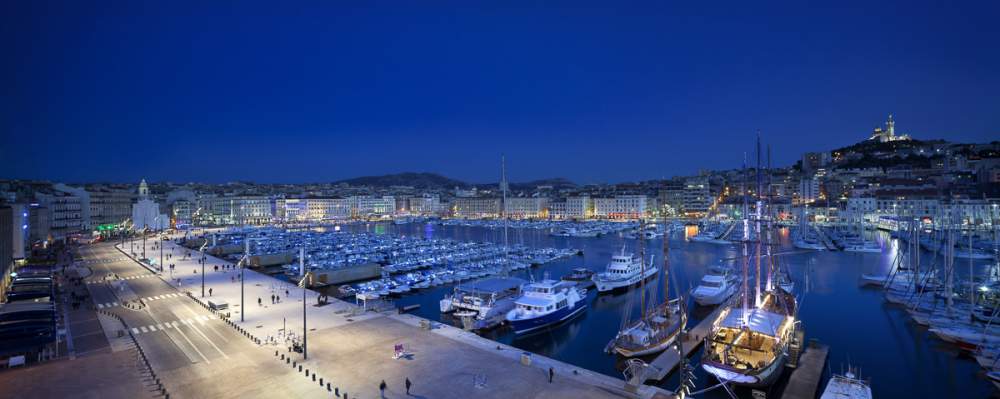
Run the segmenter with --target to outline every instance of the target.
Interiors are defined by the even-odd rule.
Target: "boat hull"
[[[578,302],[571,306],[567,306],[563,308],[541,316],[527,319],[521,319],[507,320],[516,334],[524,334],[540,330],[545,328],[554,326],[558,324],[569,320],[583,313],[588,305]]]
[[[622,290],[639,283],[644,280],[654,277],[658,271],[658,268],[650,268],[645,270],[645,276],[637,275],[629,279],[617,280],[609,280],[593,279],[598,292],[608,292],[616,290]]]

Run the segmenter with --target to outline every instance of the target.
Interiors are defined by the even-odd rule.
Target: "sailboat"
[[[750,259],[749,214],[747,201],[744,195],[743,230],[743,282],[739,300],[729,302],[714,321],[707,338],[702,361],[702,368],[721,381],[750,387],[766,387],[774,383],[782,374],[796,330],[797,301],[795,297],[774,281],[773,264],[769,267],[765,284],[762,291],[760,277],[761,241],[766,239],[768,249],[772,241],[770,220],[765,234],[760,234],[761,227],[763,202],[758,194],[754,223],[757,236],[755,243],[756,275],[754,292],[750,291],[749,279]],[[757,194],[761,192],[760,169],[760,149],[758,140]],[[744,163],[744,193],[747,178]],[[773,219],[773,215],[769,215],[767,219]]]
[[[664,294],[664,301],[646,309],[646,290],[644,278],[640,283],[640,316],[637,320],[629,322],[626,317],[623,327],[612,341],[608,343],[607,351],[617,353],[626,357],[642,356],[660,352],[666,349],[676,341],[686,326],[687,319],[686,312],[681,311],[681,298],[669,300],[669,259],[668,244],[669,240],[665,238],[663,242],[664,259],[663,274],[659,277],[663,280]],[[640,236],[640,251],[644,252],[645,247],[644,240]],[[656,297],[654,292],[652,299]]]

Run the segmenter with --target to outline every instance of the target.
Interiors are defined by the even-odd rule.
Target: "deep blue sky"
[[[3,89],[0,93],[0,178],[33,178],[66,181],[223,181],[306,182],[406,171],[431,171],[474,182],[497,181],[499,153],[507,153],[509,174],[514,182],[559,175],[581,183],[634,180],[695,173],[699,168],[737,167],[759,128],[774,148],[776,163],[789,165],[805,151],[829,149],[861,140],[892,111],[898,130],[922,138],[986,142],[1000,137],[1000,2],[965,3],[867,2],[815,5],[810,2],[707,2],[707,9],[665,2],[592,4],[585,2],[294,2],[294,8],[276,7],[284,1],[209,6],[168,1],[85,2],[6,1],[0,7]]]

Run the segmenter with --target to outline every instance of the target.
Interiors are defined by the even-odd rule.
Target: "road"
[[[172,397],[244,397],[248,396],[289,397],[327,397],[326,390],[304,382],[302,378],[288,368],[281,367],[273,358],[273,354],[255,344],[183,293],[168,284],[158,276],[122,254],[109,243],[81,247],[79,251],[81,262],[91,268],[93,273],[87,280],[93,301],[98,308],[120,315],[145,351],[154,370],[161,376]],[[251,369],[255,376],[251,379],[246,378]]]

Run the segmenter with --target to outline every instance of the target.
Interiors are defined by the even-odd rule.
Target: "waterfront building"
[[[373,197],[375,196],[362,195],[364,196],[354,196],[350,197],[351,204],[354,216],[358,217],[381,216],[390,216],[394,214],[396,209],[396,202],[395,197],[391,196]]]
[[[136,198],[135,194],[126,190],[120,190],[102,187],[98,188],[91,188],[87,190],[89,194],[90,225],[92,229],[96,228],[103,225],[117,225],[122,223],[131,216],[133,202]]]
[[[681,208],[681,212],[689,217],[697,217],[704,216],[714,204],[714,199],[710,187],[710,183],[708,177],[698,177],[685,180]]]
[[[491,218],[499,216],[500,202],[500,198],[490,197],[458,197],[453,199],[452,208],[453,216],[461,218]]]
[[[64,241],[72,236],[80,233],[83,226],[83,219],[81,198],[69,193],[58,191],[54,191],[50,193],[36,192],[35,197],[40,208],[45,208],[47,214],[45,215],[47,231],[43,233],[46,237],[39,237],[43,240],[51,239],[57,241]]]
[[[442,211],[440,197],[435,194],[425,194],[421,196],[409,197],[409,212],[418,215],[435,215]]]
[[[28,242],[27,246],[32,246],[36,243],[41,243],[45,245],[53,239],[51,232],[52,217],[50,209],[38,203],[33,203],[28,205],[27,209],[28,215]]]
[[[138,201],[132,207],[132,221],[133,229],[138,230],[144,229],[163,230],[169,227],[169,221],[168,216],[160,212],[160,207],[156,202],[149,198],[149,188],[144,178],[139,185],[138,194]]]
[[[683,181],[675,180],[668,180],[658,191],[657,196],[658,202],[661,207],[670,208],[676,213],[683,212],[684,207],[685,185]]]
[[[984,226],[991,226],[998,218],[997,202],[993,202],[983,199],[957,199],[941,206],[941,211],[945,217],[950,215],[951,219],[951,223],[963,225]],[[946,219],[944,222],[949,223]]]
[[[876,213],[881,216],[882,215],[933,220],[941,215],[941,206],[939,198],[939,193],[935,190],[879,190],[876,195]]]
[[[90,193],[86,190],[84,188],[72,187],[62,183],[57,183],[52,186],[52,189],[56,191],[66,193],[77,198],[80,206],[79,215],[80,221],[79,232],[87,232],[94,228],[91,222],[91,204]]]
[[[593,199],[588,196],[575,196],[566,198],[565,207],[565,219],[576,219],[580,220],[584,219],[588,219],[594,216],[594,204]]]
[[[846,222],[853,223],[860,223],[865,222],[874,223],[877,219],[876,211],[878,210],[876,197],[851,197],[847,200],[844,218]]]
[[[171,221],[175,227],[182,225],[188,225],[193,223],[193,215],[195,203],[186,199],[179,199],[170,204],[170,209]]]
[[[812,203],[823,198],[820,183],[822,174],[818,171],[816,174],[810,177],[805,177],[800,180],[799,191],[799,197],[800,203]]]
[[[273,220],[273,201],[267,196],[236,196],[228,197],[206,196],[198,199],[198,206],[192,217],[195,223],[199,225],[257,225],[269,223]]]
[[[655,208],[655,200],[643,195],[619,195],[608,198],[594,198],[594,217],[610,219],[635,219],[648,216]]]
[[[0,205],[0,280],[0,298],[5,297],[7,288],[9,284],[14,264],[14,238],[21,230],[20,226],[15,226],[14,207],[7,205]]]
[[[166,197],[166,202],[172,226],[179,226],[194,224],[194,215],[198,208],[198,198],[194,191],[187,189],[178,189],[168,193]]]
[[[505,216],[515,219],[525,219],[544,218],[548,216],[548,198],[538,197],[516,197],[512,198],[507,198],[504,204]]]
[[[567,219],[567,201],[564,199],[558,200],[550,201],[548,207],[548,215],[550,219],[555,219],[562,220]]]

